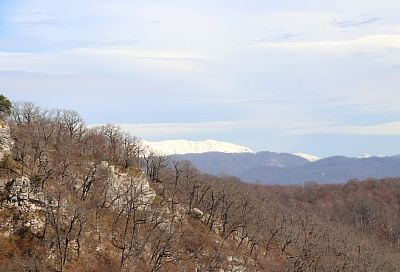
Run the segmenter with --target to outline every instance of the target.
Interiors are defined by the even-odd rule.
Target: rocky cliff
[[[11,150],[13,145],[13,141],[11,136],[10,133],[10,129],[8,125],[5,122],[1,121],[0,122],[0,160],[1,160],[6,156],[11,154]]]

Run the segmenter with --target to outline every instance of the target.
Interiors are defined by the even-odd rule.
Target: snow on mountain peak
[[[293,153],[293,155],[301,157],[308,160],[308,161],[312,161],[310,162],[320,160],[320,158],[314,155],[309,154],[300,152],[296,153]]]
[[[214,140],[197,141],[179,140],[170,140],[155,142],[148,141],[142,140],[142,144],[146,147],[151,151],[160,155],[186,154],[193,153],[219,152],[226,153],[255,153],[250,148],[226,142],[222,142]]]
[[[366,153],[364,153],[364,155],[358,157],[358,158],[363,159],[371,158],[375,157],[380,158],[384,158],[385,156],[381,154],[377,155],[373,155]]]

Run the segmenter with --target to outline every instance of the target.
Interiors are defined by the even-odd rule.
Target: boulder
[[[192,217],[200,219],[202,218],[204,214],[201,210],[197,208],[193,208],[190,213]]]

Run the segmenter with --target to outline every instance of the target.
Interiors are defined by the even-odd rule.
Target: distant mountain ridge
[[[177,160],[186,160],[190,161],[200,170],[207,173],[215,175],[227,175],[236,176],[248,181],[252,179],[247,179],[243,173],[250,172],[256,169],[260,169],[283,168],[303,165],[309,163],[307,159],[287,153],[278,153],[263,151],[265,152],[237,154],[227,154],[218,152],[214,152],[198,154],[193,154],[173,155],[172,157]]]
[[[200,170],[207,173],[215,175],[228,175],[238,177],[245,181],[268,184],[296,184],[306,182],[331,183],[344,183],[351,179],[383,178],[388,177],[400,177],[400,156],[359,158],[351,158],[340,156],[324,158],[316,161],[310,161],[304,158],[288,153],[259,152],[254,154],[234,154],[212,153],[174,155],[173,158],[177,160],[186,160],[190,161]]]
[[[342,156],[323,158],[304,153],[280,153],[264,151],[256,153],[247,147],[230,143],[211,140],[201,141],[171,140],[158,142],[142,141],[143,146],[149,151],[161,156],[170,156],[176,160],[187,160],[192,162],[200,171],[214,175],[224,175],[240,177],[243,181],[270,184],[293,184],[307,182],[330,183],[342,183],[352,179],[380,178],[391,177],[400,177],[400,156],[385,157],[381,156],[368,156],[357,158],[350,158]]]

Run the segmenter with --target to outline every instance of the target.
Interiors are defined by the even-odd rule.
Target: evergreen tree
[[[11,101],[6,97],[4,95],[0,95],[0,118],[3,119],[8,116],[11,115],[11,111],[12,105]]]

